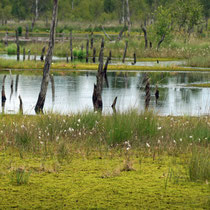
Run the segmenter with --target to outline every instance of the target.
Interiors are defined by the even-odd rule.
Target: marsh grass
[[[192,155],[188,164],[189,177],[191,181],[210,181],[210,154],[208,149],[200,148],[194,148],[192,152]]]
[[[103,116],[99,113],[91,112],[86,112],[69,115],[50,114],[37,116],[3,115],[0,122],[0,149],[18,151],[21,158],[24,160],[25,155],[29,153],[45,158],[56,158],[59,163],[71,162],[76,157],[81,157],[85,159],[90,159],[98,157],[102,159],[106,157],[112,158],[123,158],[125,171],[133,168],[133,161],[135,156],[150,157],[157,162],[160,156],[178,157],[186,153],[185,163],[183,163],[190,172],[190,180],[203,180],[208,179],[209,173],[208,163],[209,159],[210,121],[209,117],[161,117],[157,116],[151,112],[139,113],[135,110],[130,110],[126,112]],[[181,179],[179,173],[176,173],[176,183]],[[205,156],[201,148],[206,148]],[[197,152],[193,151],[195,147]],[[191,152],[194,155],[190,156]]]
[[[31,175],[31,172],[27,172],[25,169],[21,168],[16,168],[18,169],[13,170],[10,175],[11,184],[19,186],[22,185],[24,185],[28,184],[30,175]]]

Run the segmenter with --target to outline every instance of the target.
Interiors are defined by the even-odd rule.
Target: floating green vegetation
[[[210,71],[210,69],[208,68],[188,68],[176,66],[163,66],[159,65],[151,66],[140,66],[120,65],[109,65],[108,70],[127,71]],[[12,61],[0,59],[0,69],[12,69],[19,70],[17,69],[24,70],[42,70],[44,65],[43,62],[28,61],[22,62]],[[51,69],[54,70],[98,70],[98,64],[93,64],[77,63],[62,63],[58,62],[60,63],[54,63],[51,65]]]
[[[197,87],[206,88],[210,88],[210,83],[205,83],[201,84],[192,84],[186,85],[189,87]]]

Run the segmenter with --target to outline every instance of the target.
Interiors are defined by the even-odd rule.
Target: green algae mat
[[[31,156],[24,157],[24,153],[20,156],[8,153],[0,153],[0,209],[102,209],[209,209],[210,199],[210,186],[208,182],[190,182],[182,171],[183,169],[179,162],[181,162],[181,158],[171,158],[164,156],[156,158],[146,157],[144,158],[137,155],[132,161],[133,166],[131,171],[122,170],[125,160],[120,157],[111,157],[103,158],[99,156],[88,158],[73,158],[63,162],[59,162],[55,159],[42,159]],[[19,178],[17,170],[25,172],[21,175],[27,177],[26,182],[21,184],[16,182]],[[171,161],[177,163],[176,169],[170,166]]]

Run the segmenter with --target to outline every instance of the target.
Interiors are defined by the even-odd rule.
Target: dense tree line
[[[129,0],[129,14],[127,14],[126,5],[127,0],[61,0],[59,6],[59,10],[58,19],[61,20],[86,21],[103,22],[116,20],[122,23],[126,20],[126,15],[130,15],[131,22],[140,22],[145,24],[155,20],[155,13],[160,6],[170,12],[170,16],[176,17],[178,25],[181,27],[188,25],[188,30],[191,30],[196,21],[207,22],[210,15],[210,0]],[[2,24],[6,24],[8,20],[14,19],[23,20],[33,20],[40,19],[45,20],[51,16],[53,1],[51,0],[0,0],[0,17]]]

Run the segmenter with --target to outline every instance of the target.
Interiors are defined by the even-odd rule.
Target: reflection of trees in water
[[[176,79],[177,77],[176,82],[178,83],[185,84],[199,82],[205,82],[210,81],[210,74],[202,73],[178,73],[180,74],[176,75]]]
[[[200,89],[195,89],[191,88],[193,89],[187,88],[181,88],[180,91],[181,95],[181,99],[186,103],[190,103],[192,99],[193,98],[197,98],[202,90]]]
[[[110,83],[110,87],[119,89],[124,88],[130,88],[131,84],[131,79],[130,74],[128,77],[128,74],[124,73],[120,73],[120,74],[117,72],[112,72],[111,76],[109,73],[108,78],[108,79]]]
[[[162,84],[168,84],[168,78],[170,77],[170,73],[166,72],[156,72],[154,73],[149,73],[148,76],[149,76],[151,85]]]

